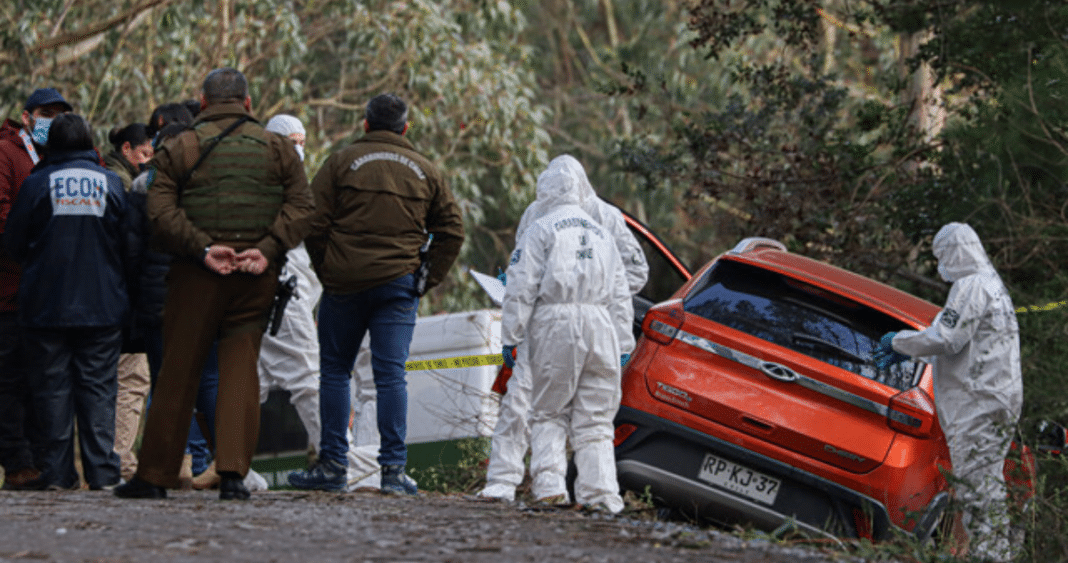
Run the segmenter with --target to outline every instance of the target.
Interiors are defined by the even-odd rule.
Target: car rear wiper
[[[793,343],[799,343],[812,344],[817,346],[834,352],[846,359],[855,363],[863,364],[868,363],[869,360],[861,357],[850,351],[836,344],[808,334],[799,332],[795,332],[791,335]]]

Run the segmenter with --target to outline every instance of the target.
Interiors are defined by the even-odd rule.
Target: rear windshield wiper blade
[[[814,345],[829,350],[850,361],[862,364],[868,363],[868,359],[860,357],[851,351],[844,348],[836,344],[808,334],[798,332],[794,332],[791,336],[794,343],[801,343]]]

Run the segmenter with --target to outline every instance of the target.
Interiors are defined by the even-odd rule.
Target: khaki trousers
[[[128,481],[135,473],[137,466],[137,458],[133,451],[140,425],[145,403],[150,387],[150,375],[146,354],[120,354],[118,366],[118,384],[116,410],[114,451],[119,455],[121,476]]]
[[[260,412],[257,364],[261,339],[277,283],[278,270],[274,265],[258,276],[239,273],[221,276],[188,259],[175,259],[170,269],[163,319],[163,358],[147,419],[139,458],[138,477],[155,485],[173,488],[179,485],[178,479],[201,373],[212,342],[218,340],[219,382],[216,421],[216,471],[247,475],[258,438]]]

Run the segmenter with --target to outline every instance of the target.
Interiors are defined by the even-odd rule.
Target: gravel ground
[[[824,551],[805,545],[742,539],[732,534],[685,525],[563,510],[536,511],[521,505],[477,502],[460,495],[423,494],[420,498],[395,498],[368,491],[342,494],[277,491],[255,493],[249,502],[221,502],[214,491],[170,491],[167,500],[121,500],[106,492],[76,491],[48,492],[4,492],[0,492],[0,562],[40,561],[82,563],[227,561],[242,562],[344,561],[349,562],[516,562],[539,561],[594,562],[686,562],[789,563],[860,562],[841,551]]]

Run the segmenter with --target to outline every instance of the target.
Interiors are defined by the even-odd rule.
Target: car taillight
[[[936,414],[933,400],[919,387],[914,387],[896,395],[890,399],[887,417],[889,427],[900,432],[921,438],[930,437],[935,426]]]
[[[647,313],[643,323],[643,332],[646,337],[658,343],[666,345],[674,339],[684,320],[685,314],[681,300],[672,300],[653,307]]]
[[[634,424],[622,424],[615,429],[614,446],[618,447],[638,429]]]

